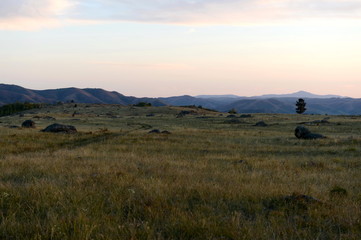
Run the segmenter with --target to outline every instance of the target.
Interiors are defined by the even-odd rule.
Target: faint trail
[[[9,154],[15,154],[15,155],[27,153],[31,153],[49,151],[55,151],[63,149],[75,149],[89,145],[97,143],[101,143],[106,141],[120,137],[125,136],[130,133],[139,130],[144,130],[144,126],[140,126],[140,127],[126,131],[113,133],[111,132],[107,132],[86,138],[81,139],[77,139],[65,142],[60,143],[53,146],[40,147],[38,148],[29,150],[29,149],[21,151],[17,151]],[[49,134],[53,134],[55,133],[51,133]],[[53,136],[56,136],[56,132],[55,135]]]
[[[79,139],[72,141],[63,143],[58,145],[53,147],[57,150],[64,148],[73,149],[74,149],[92,144],[96,143],[105,142],[105,141],[124,136],[130,133],[135,131],[144,129],[144,125],[138,124],[142,126],[141,127],[123,132],[117,133],[106,132],[100,135],[94,136],[90,138],[83,139]]]
[[[66,148],[73,149],[89,145],[91,144],[103,142],[108,140],[123,136],[124,136],[131,132],[129,130],[128,132],[116,133],[106,133],[89,138],[83,139],[79,139],[72,141],[63,143],[58,145],[60,147],[57,149]]]

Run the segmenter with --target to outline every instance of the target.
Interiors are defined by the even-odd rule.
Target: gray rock
[[[314,133],[310,133],[312,132],[305,127],[301,126],[297,126],[297,128],[295,130],[295,136],[300,139],[319,139],[326,138],[326,137],[320,134]]]
[[[150,134],[157,134],[161,133],[159,129],[154,129],[148,132]]]
[[[23,122],[22,125],[23,128],[35,128],[35,122],[31,120],[27,120]]]
[[[55,124],[50,125],[41,131],[44,132],[61,133],[76,133],[77,131],[77,130],[74,126],[68,125],[64,125],[55,123]]]
[[[267,124],[263,121],[259,121],[261,122],[257,122],[254,126],[263,127],[265,127],[269,125]]]

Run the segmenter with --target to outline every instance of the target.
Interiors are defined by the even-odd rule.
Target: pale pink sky
[[[319,94],[335,94],[361,98],[361,0],[227,0],[223,1],[209,0],[136,1],[114,0],[1,0],[0,5],[0,83],[15,84],[34,89],[73,87],[94,87],[117,91],[126,95],[145,96],[158,96],[212,94],[232,94],[248,96],[270,93],[286,93],[304,90]]]

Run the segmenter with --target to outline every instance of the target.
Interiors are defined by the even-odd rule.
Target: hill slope
[[[87,103],[110,104],[120,104],[124,105],[135,104],[139,102],[144,101],[149,102],[156,106],[163,106],[167,104],[161,102],[159,99],[151,98],[141,98],[131,97],[125,96],[119,93],[114,91],[112,92],[101,89],[95,89],[89,88],[85,89],[71,88],[56,89],[46,90],[32,90],[24,88],[19,86],[13,85],[0,84],[0,105],[16,102],[33,102],[48,103],[67,102],[72,101],[80,103]]]
[[[361,99],[344,98],[332,95],[317,95],[301,91],[293,94],[275,95],[264,95],[257,97],[237,97],[233,95],[226,95],[218,96],[210,95],[195,97],[186,95],[162,98],[139,98],[126,96],[114,91],[110,92],[102,89],[85,88],[87,89],[69,88],[46,90],[32,90],[14,85],[0,84],[0,105],[16,102],[27,102],[48,103],[67,102],[72,101],[80,103],[119,104],[124,105],[135,104],[141,102],[148,102],[155,106],[163,106],[167,105],[180,106],[194,105],[225,112],[234,108],[240,113],[295,113],[295,106],[296,100],[300,97],[304,97],[308,114],[355,115],[361,115]]]

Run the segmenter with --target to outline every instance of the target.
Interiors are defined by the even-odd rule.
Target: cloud
[[[193,25],[221,25],[226,24],[243,25],[278,22],[303,19],[346,18],[361,19],[361,0],[221,0],[107,0],[0,0],[0,29],[9,28],[38,28],[56,25],[63,21],[74,22],[80,21],[91,22],[124,21],[153,23]]]
[[[248,24],[281,20],[288,20],[306,18],[325,18],[334,17],[355,18],[359,19],[361,16],[361,2],[357,0],[248,0],[144,0],[78,0],[78,14],[74,15],[78,18],[87,18],[96,19],[160,23],[191,24]]]
[[[0,29],[10,29],[29,30],[41,28],[45,27],[58,26],[63,18],[67,18],[64,12],[72,6],[72,0],[0,0]]]

